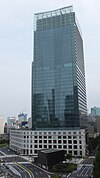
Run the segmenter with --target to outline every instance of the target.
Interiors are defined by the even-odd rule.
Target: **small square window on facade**
[[[42,140],[39,140],[39,143],[42,143]]]
[[[58,140],[58,144],[61,143],[61,140]]]
[[[34,143],[37,143],[37,140],[34,140]]]
[[[58,136],[58,139],[61,139],[61,136]]]
[[[66,139],[66,136],[63,136],[63,139]]]
[[[48,136],[44,136],[44,139],[48,138],[46,137]]]
[[[47,140],[44,140],[44,143],[47,143]]]
[[[64,144],[63,149],[67,149],[67,145],[65,145]]]
[[[41,136],[39,136],[39,139],[43,137]]]
[[[52,140],[48,140],[48,143],[52,143]]]
[[[52,145],[50,145],[47,147],[52,148]]]
[[[68,144],[72,144],[72,140],[68,140]]]
[[[51,132],[48,132],[48,134],[51,134]]]
[[[37,150],[34,150],[34,153],[37,154]]]
[[[42,135],[42,132],[39,132],[39,135]]]
[[[82,149],[82,145],[80,145],[80,149]]]
[[[71,134],[71,132],[68,132],[68,134]]]
[[[76,134],[76,132],[73,132],[73,134]]]
[[[57,140],[53,140],[53,143],[57,143]]]
[[[71,149],[72,149],[72,145],[69,145],[68,148]]]
[[[49,136],[47,137],[50,139],[53,137]]]
[[[77,149],[77,145],[74,145],[74,149]]]
[[[61,135],[61,132],[58,132],[59,135]]]
[[[68,139],[71,139],[71,136],[68,136]]]
[[[47,148],[47,145],[44,145],[44,148]]]
[[[82,144],[82,142],[83,141],[79,140],[79,144]]]
[[[73,136],[73,139],[77,139],[77,136]]]
[[[30,150],[30,154],[32,154],[32,150]]]
[[[67,132],[63,132],[64,136],[66,133]]]
[[[37,148],[37,145],[34,145],[34,148]]]
[[[80,155],[82,155],[82,151],[80,151]]]
[[[67,140],[63,140],[63,144],[66,144],[67,142]]]
[[[77,151],[74,151],[74,155],[77,155]]]
[[[53,148],[57,148],[57,145],[53,145]]]
[[[62,148],[62,145],[58,145],[58,148]]]
[[[73,143],[76,144],[77,144],[77,140],[73,140]]]
[[[56,132],[53,132],[53,134],[56,134]]]

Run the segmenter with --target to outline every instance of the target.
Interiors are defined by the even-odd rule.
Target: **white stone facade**
[[[85,140],[85,130],[81,129],[81,130],[44,130],[39,131],[27,130],[11,130],[10,133],[10,148],[24,155],[37,155],[37,151],[41,149],[51,148],[58,149],[63,149],[74,156],[80,156],[84,157],[85,155],[85,149],[86,145]]]

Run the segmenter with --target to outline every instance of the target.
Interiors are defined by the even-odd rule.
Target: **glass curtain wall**
[[[86,101],[86,94],[85,79],[84,64],[83,47],[83,43],[81,33],[78,27],[75,16],[75,12],[73,12],[72,6],[53,11],[35,14],[36,22],[35,20],[34,41],[34,60],[32,64],[32,115],[33,129],[56,129],[76,128],[80,128],[80,116],[86,114],[87,110]]]

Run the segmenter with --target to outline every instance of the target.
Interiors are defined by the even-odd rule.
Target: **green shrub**
[[[60,178],[58,177],[60,176],[55,174],[50,177],[52,178]]]
[[[5,144],[0,144],[0,147],[4,147],[8,145],[7,143],[3,143]]]
[[[70,163],[67,168],[67,173],[73,172],[72,171],[77,169],[77,165],[76,164]]]
[[[60,173],[60,172],[64,172],[62,173],[66,172],[68,173],[72,172],[72,171],[77,169],[77,165],[72,163],[60,163],[56,165],[55,165],[52,170],[52,171]]]

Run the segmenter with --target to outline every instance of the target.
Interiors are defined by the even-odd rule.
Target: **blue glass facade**
[[[96,107],[91,108],[91,114],[95,117],[96,116],[100,116],[100,107],[98,107],[94,106]]]
[[[34,60],[32,64],[32,115],[33,129],[61,129],[72,128],[72,127],[76,128],[80,127],[80,116],[86,114],[87,110],[86,97],[85,76],[84,67],[83,44],[81,33],[76,21],[75,12],[73,12],[72,7],[68,7],[61,9],[57,10],[43,13],[35,14],[36,20],[34,34]]]

